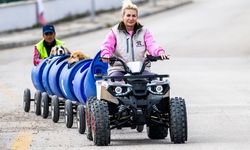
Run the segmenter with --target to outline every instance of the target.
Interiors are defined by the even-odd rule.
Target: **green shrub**
[[[3,3],[9,3],[19,1],[25,1],[23,0],[0,0],[0,4]]]

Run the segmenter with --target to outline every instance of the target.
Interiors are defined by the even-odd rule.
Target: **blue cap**
[[[55,31],[54,26],[49,24],[48,24],[44,26],[43,27],[43,34],[50,32],[53,32],[54,33]]]

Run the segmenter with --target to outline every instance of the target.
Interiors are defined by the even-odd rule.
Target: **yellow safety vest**
[[[48,57],[48,55],[46,49],[43,44],[44,39],[42,40],[34,46],[38,49],[38,50],[40,54],[40,58],[43,59]],[[61,41],[57,39],[55,39],[56,41],[56,47],[58,45],[59,46],[64,45],[64,42]]]

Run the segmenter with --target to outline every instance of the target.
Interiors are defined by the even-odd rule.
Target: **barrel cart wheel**
[[[42,96],[41,91],[37,90],[34,96],[34,110],[36,115],[41,115],[41,94]]]
[[[55,124],[56,123],[59,121],[60,113],[59,104],[59,100],[58,96],[54,95],[53,97],[52,95],[51,104],[51,114],[52,120]]]
[[[26,88],[24,91],[23,100],[23,108],[25,112],[29,112],[30,108],[31,95],[30,97],[31,93],[30,95],[30,89]]]
[[[49,95],[45,92],[42,93],[41,104],[41,110],[42,116],[43,118],[47,118],[49,114],[49,106],[50,100]]]
[[[81,104],[77,106],[77,116],[76,114],[77,121],[77,125],[78,131],[80,134],[84,134],[85,132],[86,127],[85,126],[85,110],[84,105],[81,105]]]
[[[71,128],[73,125],[73,110],[72,101],[68,100],[66,100],[65,105],[65,109],[64,114],[65,112],[65,123],[67,128]]]

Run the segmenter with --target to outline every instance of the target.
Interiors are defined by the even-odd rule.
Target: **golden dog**
[[[79,62],[81,60],[91,58],[89,56],[79,51],[75,51],[77,52],[72,52],[69,58],[68,59],[68,63],[72,64],[73,63]]]

